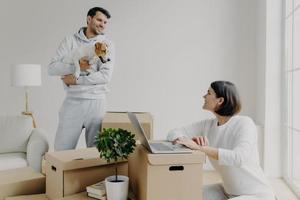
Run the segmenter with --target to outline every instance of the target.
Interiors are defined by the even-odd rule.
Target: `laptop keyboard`
[[[163,151],[172,151],[174,150],[170,147],[164,144],[160,143],[151,143],[151,145],[150,143],[151,147],[155,148],[156,150]]]

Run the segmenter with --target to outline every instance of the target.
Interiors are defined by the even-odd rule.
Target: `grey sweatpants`
[[[106,109],[106,99],[87,99],[71,98],[67,97],[64,101],[61,108],[59,112],[59,122],[56,134],[54,147],[56,151],[62,150],[75,149],[79,138],[83,128],[85,128],[85,136],[87,148],[88,147],[96,146],[94,144],[94,139],[98,131],[101,127],[101,125]]]
[[[220,184],[214,184],[210,185],[207,185],[203,187],[203,200],[275,200],[275,198],[273,194],[266,193],[264,194],[250,195],[246,195],[236,196],[227,194],[224,190],[223,186]]]

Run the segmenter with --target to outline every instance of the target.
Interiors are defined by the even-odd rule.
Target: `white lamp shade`
[[[31,86],[37,86],[41,85],[41,65],[33,64],[18,64],[20,65],[16,65],[12,66],[11,71],[11,82],[12,86],[22,87]]]

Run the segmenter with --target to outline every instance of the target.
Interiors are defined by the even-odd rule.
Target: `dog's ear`
[[[101,50],[101,48],[102,44],[100,42],[96,42],[95,45],[95,49],[97,50]]]

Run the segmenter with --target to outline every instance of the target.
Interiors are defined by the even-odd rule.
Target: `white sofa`
[[[48,151],[49,146],[44,132],[40,129],[34,129],[32,123],[31,117],[27,116],[0,116],[0,170],[4,170],[25,167],[30,166],[36,171],[41,172],[42,159],[43,155]]]

